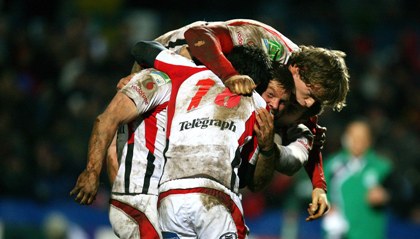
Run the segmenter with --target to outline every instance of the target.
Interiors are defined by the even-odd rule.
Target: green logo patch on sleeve
[[[163,72],[155,70],[154,70],[150,72],[150,76],[154,79],[157,85],[159,86],[170,83],[171,81],[171,80],[167,74]]]

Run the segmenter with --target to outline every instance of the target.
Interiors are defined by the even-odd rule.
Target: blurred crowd
[[[43,204],[53,200],[70,200],[68,194],[86,163],[87,143],[95,117],[101,112],[114,94],[118,80],[130,73],[133,61],[130,55],[130,49],[137,40],[150,40],[165,32],[198,20],[219,21],[235,18],[249,18],[258,20],[273,26],[297,44],[312,45],[341,50],[347,53],[346,58],[351,77],[347,106],[340,112],[326,110],[320,118],[320,124],[327,127],[327,141],[323,150],[324,157],[340,149],[341,138],[345,125],[353,119],[363,117],[373,125],[376,150],[393,161],[393,176],[389,183],[393,197],[391,206],[395,213],[403,217],[420,223],[420,56],[420,32],[420,1],[401,0],[365,1],[360,0],[294,1],[259,0],[245,7],[241,1],[208,1],[204,3],[193,1],[165,1],[159,0],[146,3],[142,1],[105,0],[101,1],[85,0],[44,2],[39,0],[0,0],[0,137],[3,138],[0,149],[0,197],[31,198]],[[276,182],[258,200],[270,207],[282,207],[292,187],[297,185],[298,177],[290,178],[279,176],[281,180]],[[106,195],[109,191],[107,176],[103,175],[102,193]]]

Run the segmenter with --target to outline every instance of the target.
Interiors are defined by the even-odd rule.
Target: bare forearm
[[[276,144],[274,144],[272,153],[266,154],[259,154],[255,169],[254,175],[249,186],[249,190],[256,192],[256,191],[260,191],[267,187],[271,181],[274,175],[275,170],[275,159],[279,157],[280,157],[279,149],[278,148]]]
[[[89,171],[93,171],[99,175],[101,171],[103,163],[106,157],[107,150],[112,141],[114,135],[117,129],[117,124],[113,124],[108,120],[106,116],[101,115],[96,118],[92,132],[89,142],[88,155],[88,161],[86,169]]]
[[[112,185],[115,180],[116,176],[118,172],[119,165],[117,151],[117,142],[116,144],[117,132],[113,138],[112,142],[108,148],[107,153],[107,171],[109,180],[111,185]]]

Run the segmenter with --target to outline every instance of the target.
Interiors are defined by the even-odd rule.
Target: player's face
[[[297,102],[302,106],[308,108],[312,106],[315,102],[315,98],[313,96],[312,91],[309,84],[306,84],[301,78],[299,72],[299,68],[295,66],[289,66],[289,70],[291,71],[294,81],[295,87],[295,93]]]
[[[290,93],[285,90],[281,84],[274,80],[271,80],[268,85],[267,89],[262,93],[262,97],[270,108],[272,112],[278,112],[283,110],[285,106],[285,102],[289,100],[290,94]]]

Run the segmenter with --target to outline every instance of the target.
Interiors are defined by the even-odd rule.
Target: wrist
[[[266,150],[260,149],[259,153],[264,156],[266,157],[270,157],[274,155],[275,149],[274,144],[270,149]]]
[[[315,187],[314,186],[313,191],[319,191],[326,194],[327,192],[326,188],[320,187]]]
[[[97,177],[99,177],[99,176],[101,172],[101,171],[94,168],[86,168],[85,171],[86,173],[93,174]]]

